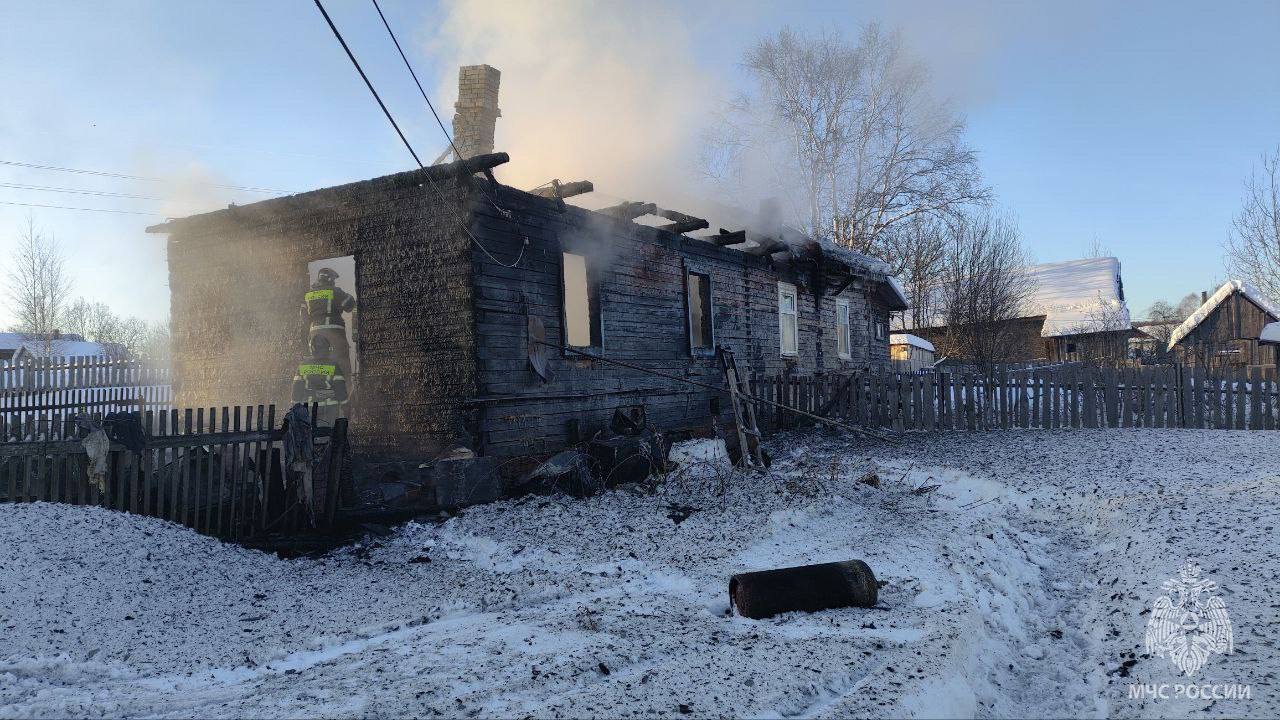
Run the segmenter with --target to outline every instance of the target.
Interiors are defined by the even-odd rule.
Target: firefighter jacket
[[[348,390],[346,380],[338,366],[328,359],[316,359],[300,365],[293,381],[293,403],[315,403],[319,405],[336,405],[345,404],[348,398]]]
[[[307,320],[310,330],[327,329],[345,329],[344,313],[353,311],[355,307],[355,299],[342,289],[332,285],[322,285],[317,283],[306,293],[302,310],[303,316]]]

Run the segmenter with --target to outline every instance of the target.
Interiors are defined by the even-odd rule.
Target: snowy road
[[[95,510],[44,505],[0,506],[0,716],[654,716],[1255,716],[1280,715],[1280,609],[1276,527],[1280,522],[1280,439],[1274,433],[1156,430],[1074,431],[911,436],[902,447],[867,446],[820,433],[778,440],[773,476],[736,479],[723,497],[711,472],[675,478],[655,497],[616,492],[592,499],[533,498],[476,508],[440,526],[411,524],[390,537],[320,559],[286,561],[203,538],[165,523]],[[1152,604],[1189,555],[1199,558],[1205,575],[1216,581],[1235,629],[1235,653],[1211,657],[1193,683],[1249,685],[1248,699],[1129,698],[1131,684],[1191,683],[1168,658],[1144,657],[1143,637]],[[865,559],[884,582],[881,609],[851,609],[754,621],[728,615],[727,580],[733,572],[854,557]],[[879,490],[854,481],[872,464],[884,482]],[[670,504],[698,508],[679,523]],[[912,487],[940,484],[931,495],[911,495]]]

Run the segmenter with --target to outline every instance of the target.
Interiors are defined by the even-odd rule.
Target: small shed
[[[1272,322],[1265,326],[1259,335],[1258,342],[1262,345],[1270,346],[1276,361],[1277,370],[1280,371],[1280,322]]]
[[[912,372],[932,367],[935,361],[935,346],[927,340],[910,333],[899,333],[890,335],[890,360],[895,370]]]
[[[1228,280],[1179,326],[1171,334],[1168,348],[1183,363],[1211,368],[1276,367],[1280,346],[1261,339],[1264,329],[1280,320],[1280,306],[1249,284],[1240,280]]]

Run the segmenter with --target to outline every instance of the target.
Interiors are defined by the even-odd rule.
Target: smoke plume
[[[618,198],[652,201],[685,211],[698,189],[698,137],[713,112],[723,104],[722,84],[694,57],[693,39],[686,31],[675,6],[653,2],[606,4],[573,1],[500,3],[456,2],[446,6],[444,19],[432,41],[432,53],[446,59],[437,97],[456,99],[458,65],[486,63],[502,71],[499,105],[503,113],[497,124],[496,149],[510,153],[512,162],[497,169],[500,181],[526,190],[555,179],[594,181],[597,192],[580,200],[590,207],[616,203]]]

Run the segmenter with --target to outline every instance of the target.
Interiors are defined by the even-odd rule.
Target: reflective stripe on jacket
[[[303,310],[311,328],[326,327],[345,328],[345,323],[342,313],[354,311],[355,303],[353,297],[338,287],[314,287],[304,295]]]
[[[336,365],[328,362],[318,363],[304,363],[299,366],[293,382],[293,402],[311,403],[315,402],[322,405],[341,404],[348,400],[348,392],[345,379]]]

